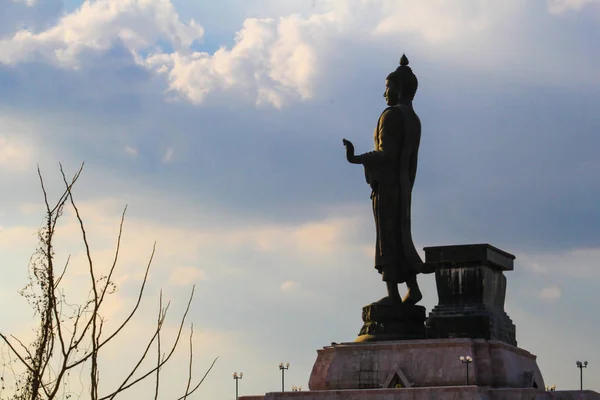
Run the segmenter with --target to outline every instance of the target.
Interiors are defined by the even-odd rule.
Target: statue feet
[[[386,285],[388,296],[384,297],[373,304],[401,304],[402,300],[398,290],[398,283],[386,281]]]
[[[423,297],[421,292],[418,286],[414,286],[414,287],[408,289],[408,293],[405,296],[402,301],[403,304],[410,305],[416,305]]]

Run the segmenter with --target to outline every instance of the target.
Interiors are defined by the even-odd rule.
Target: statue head
[[[392,106],[401,102],[409,102],[413,100],[418,87],[418,80],[408,65],[409,63],[407,57],[403,54],[400,61],[400,66],[393,72],[388,75],[386,79],[386,90],[384,96],[388,105]]]

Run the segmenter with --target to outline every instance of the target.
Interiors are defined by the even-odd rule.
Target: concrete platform
[[[256,396],[241,396],[240,400],[465,400],[600,400],[600,394],[592,391],[562,391],[546,392],[544,382],[536,362],[536,356],[520,348],[498,341],[479,339],[428,339],[365,343],[352,342],[332,345],[319,350],[309,382],[309,390],[300,392],[274,392]],[[470,386],[466,386],[466,367],[460,361],[459,356],[471,356],[473,361],[469,369]]]
[[[524,350],[499,341],[490,341],[483,339],[429,339],[367,343],[344,343],[325,347],[319,351],[309,382],[309,390],[377,389],[392,388],[399,384],[403,387],[450,387],[466,385],[466,366],[459,361],[459,356],[471,356],[473,360],[469,367],[469,382],[476,386],[512,388],[545,388],[544,381],[536,362],[536,356]]]
[[[592,391],[562,391],[548,392],[538,389],[503,389],[473,386],[455,386],[453,387],[418,388],[394,389],[335,390],[331,391],[283,392],[269,393],[263,396],[242,396],[238,400],[281,400],[285,399],[298,400],[600,400],[600,394]]]

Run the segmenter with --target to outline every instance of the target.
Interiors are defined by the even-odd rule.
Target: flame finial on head
[[[390,73],[387,77],[387,79],[396,83],[400,88],[401,86],[405,97],[410,100],[413,99],[418,87],[418,80],[414,73],[409,65],[409,61],[405,54],[403,54],[400,60],[400,64],[394,72]]]
[[[409,61],[405,54],[403,54],[400,60],[400,66],[408,66],[409,62]]]

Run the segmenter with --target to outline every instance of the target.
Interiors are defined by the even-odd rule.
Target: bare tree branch
[[[88,371],[90,400],[114,399],[128,389],[156,373],[154,400],[158,400],[160,386],[161,370],[172,357],[179,343],[195,291],[193,286],[173,343],[165,355],[162,348],[163,330],[170,303],[163,307],[163,294],[161,289],[159,297],[159,306],[156,329],[136,363],[116,390],[100,399],[98,395],[101,373],[98,362],[99,352],[105,345],[122,332],[139,309],[145,290],[156,249],[155,242],[146,266],[135,304],[123,320],[112,333],[104,337],[105,319],[101,313],[101,307],[107,295],[114,293],[112,289],[116,285],[112,281],[120,254],[123,229],[127,206],[123,210],[120,220],[114,256],[107,275],[99,277],[92,256],[86,227],[73,195],[72,188],[79,178],[84,166],[83,162],[71,180],[67,180],[62,164],[59,165],[64,185],[64,190],[56,203],[51,206],[39,165],[37,171],[46,209],[44,223],[38,232],[38,246],[30,261],[28,270],[29,282],[20,293],[25,297],[40,320],[35,339],[28,347],[13,335],[11,340],[0,332],[0,337],[8,347],[9,367],[13,373],[15,389],[13,400],[56,400],[60,398],[69,398],[75,394],[69,387],[70,371],[80,365],[79,378],[81,390],[76,396],[80,398],[85,388],[82,378],[83,371]],[[56,227],[68,201],[77,220],[85,249],[89,277],[91,285],[87,300],[80,304],[70,304],[61,286],[71,259],[69,255],[57,278],[54,263],[54,246]],[[179,399],[186,399],[197,390],[215,364],[217,357],[199,382],[192,389],[193,355],[193,342],[194,326],[190,325],[188,375],[184,396]],[[155,341],[157,345],[156,362],[154,367],[135,377]],[[6,362],[0,373],[0,398],[4,394]],[[20,363],[26,372],[16,373],[12,363]],[[18,349],[13,343],[18,343],[22,350]],[[60,351],[54,350],[60,345]]]
[[[163,366],[172,356],[177,346],[180,339],[182,330],[192,301],[195,289],[195,285],[194,285],[187,304],[185,311],[181,320],[176,338],[170,350],[170,351],[160,364],[132,382],[125,384],[130,377],[128,377],[123,384],[116,391],[108,395],[98,399],[99,400],[103,400],[108,398],[113,399],[119,393],[129,388],[144,379],[148,376],[153,373],[159,368]],[[146,350],[141,358],[145,357],[147,350]]]
[[[184,399],[187,399],[188,396],[192,378],[193,355],[193,335],[194,331],[192,323],[190,327],[189,346],[189,356],[188,375],[188,379],[186,389],[184,396]]]
[[[134,307],[130,313],[116,330],[106,339],[102,342],[98,344],[98,350],[101,348],[118,334],[128,323],[134,315],[138,308],[140,304],[142,299],[145,286],[146,285],[150,267],[155,253],[156,245],[156,241],[153,246],[152,252],[146,268],[136,303]],[[92,355],[90,353],[83,357],[79,360],[68,366],[69,369],[74,367],[86,361]],[[85,332],[89,325],[89,320],[87,325],[84,329],[79,338],[75,343],[75,347],[83,340]]]
[[[67,260],[63,269],[63,270],[58,278],[55,282],[55,289],[56,289],[62,280],[69,264],[71,256],[69,255],[67,258]]]
[[[1,333],[0,332],[0,336],[9,347],[12,352],[22,363],[30,372],[34,372],[34,368],[27,363],[23,358],[20,353],[16,350],[7,338],[6,336]]]
[[[157,335],[157,367],[156,371],[155,392],[155,400],[158,400],[160,382],[160,378],[161,348],[161,344],[160,329],[157,329],[158,334]],[[159,311],[158,315],[157,328],[161,323],[161,316],[163,307],[162,306],[162,290],[161,288],[159,298]]]
[[[216,357],[213,361],[211,365],[202,378],[190,392],[189,390],[188,396],[194,393],[201,385],[212,369],[214,365],[218,359],[218,357]],[[176,400],[181,400],[185,398],[185,395],[180,397]]]

